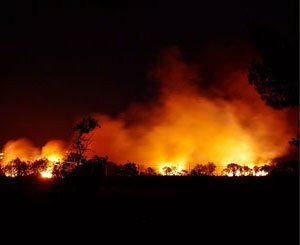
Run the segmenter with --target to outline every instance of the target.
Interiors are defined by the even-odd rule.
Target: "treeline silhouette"
[[[60,162],[52,162],[45,158],[27,162],[17,158],[4,165],[0,165],[0,176],[13,177],[36,176],[47,170],[51,176],[58,178],[100,178],[104,176],[155,176],[159,175],[172,176],[215,176],[217,167],[212,161],[205,164],[196,164],[191,170],[179,169],[171,164],[167,164],[158,171],[151,167],[144,168],[133,162],[129,162],[119,165],[115,163],[108,161],[108,157],[103,157],[96,155],[89,159],[85,157],[92,139],[92,131],[100,126],[97,120],[91,116],[87,116],[77,123],[75,125],[73,129],[74,134],[70,149],[66,155],[64,160]],[[251,168],[247,166],[242,166],[236,163],[230,163],[222,171],[222,175],[233,176],[261,176],[269,174],[297,174],[299,163],[296,159],[295,161],[284,161],[276,164],[260,166],[255,166]]]
[[[153,237],[156,242],[162,240],[152,228],[158,228],[169,241],[171,237],[177,240],[177,234],[181,234],[185,240],[189,237],[197,238],[200,243],[207,238],[213,244],[233,243],[242,244],[250,239],[250,244],[258,244],[257,241],[267,244],[275,243],[290,244],[298,238],[298,161],[283,160],[274,165],[251,168],[234,163],[228,164],[224,170],[224,174],[232,174],[233,178],[215,177],[216,167],[215,163],[198,164],[188,171],[179,169],[175,166],[167,165],[158,172],[155,168],[148,167],[144,168],[133,162],[129,162],[119,165],[110,161],[107,157],[95,156],[91,158],[86,157],[91,137],[89,133],[97,126],[97,122],[88,122],[93,118],[86,118],[75,126],[73,143],[69,152],[62,162],[54,163],[44,158],[27,163],[18,158],[1,167],[0,187],[2,222],[6,229],[2,232],[13,237],[24,231],[26,237],[30,234],[46,234],[48,239],[53,237],[55,242],[60,241],[58,235],[67,237],[67,245],[71,239],[77,240],[78,234],[86,239],[91,237],[96,241],[102,241],[103,235],[107,230],[113,233],[112,237],[119,236],[119,231],[129,230],[130,242],[142,230],[147,232],[146,237]],[[51,164],[53,177],[50,181],[42,181],[35,178],[48,169]],[[248,177],[259,171],[269,171],[269,177],[265,178]],[[6,178],[6,174],[17,178]],[[246,177],[234,177],[244,175],[248,173]],[[251,231],[251,236],[244,236]],[[35,225],[30,227],[29,221]],[[229,236],[233,240],[226,240]]]
[[[80,162],[79,164],[74,161],[51,162],[47,159],[39,159],[32,162],[28,161],[23,161],[18,158],[1,167],[0,165],[0,176],[9,177],[40,176],[42,172],[47,170],[49,164],[54,164],[51,176],[58,178],[64,178],[83,177],[98,178],[106,176],[157,176],[161,175],[170,176],[216,176],[216,166],[214,163],[210,162],[206,164],[196,164],[190,171],[184,170],[180,170],[175,166],[166,165],[159,171],[151,167],[144,168],[133,162],[128,162],[120,165],[109,161],[107,157],[102,157],[95,155],[94,157]],[[232,163],[228,164],[222,171],[222,176],[260,176],[259,173],[265,173],[271,175],[295,175],[298,171],[298,160],[287,161],[276,164],[250,167]]]

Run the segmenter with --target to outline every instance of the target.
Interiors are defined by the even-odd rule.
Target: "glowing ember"
[[[226,175],[229,177],[233,177],[234,176],[232,172],[230,172]]]
[[[16,166],[13,165],[13,161],[18,158],[23,164],[27,165],[27,174],[39,174],[43,178],[52,178],[53,176],[52,172],[55,164],[62,162],[65,154],[65,142],[58,140],[50,140],[40,149],[36,147],[27,139],[21,138],[22,139],[12,140],[6,143],[3,150],[3,153],[0,154],[0,159],[2,167],[6,168],[5,172],[5,176],[10,177],[16,177],[23,173],[17,173]],[[31,164],[36,161],[42,161],[41,163],[42,165],[38,167],[40,169],[32,170]]]
[[[233,177],[236,176],[234,177],[247,176],[255,176],[257,177],[266,176],[270,173],[268,171],[264,170],[257,170],[257,171],[254,169],[252,169],[248,167],[247,166],[248,170],[246,171],[242,171],[238,170],[234,172],[234,171],[225,172],[224,175],[229,177]]]
[[[45,170],[40,172],[41,177],[44,178],[52,178],[53,176],[53,174],[54,162],[49,161]]]
[[[61,162],[63,158],[65,151],[65,143],[59,140],[52,140],[48,142],[47,142],[45,146],[42,149],[42,156],[47,159],[51,162]]]
[[[16,174],[11,173],[7,172],[5,174],[6,177],[11,177],[12,178],[16,177]]]
[[[47,170],[40,172],[41,177],[44,178],[52,178],[53,177],[52,170],[51,171]]]
[[[62,157],[57,155],[51,155],[46,158],[51,162],[56,162],[54,163],[61,162],[62,161]]]
[[[268,174],[269,173],[263,170],[261,171],[259,171],[254,174],[256,176],[267,176]]]
[[[160,164],[158,168],[159,175],[160,174],[166,176],[180,176],[187,175],[188,173],[184,168],[184,164],[180,163],[175,165],[169,164]]]

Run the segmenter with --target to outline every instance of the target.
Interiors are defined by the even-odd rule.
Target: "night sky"
[[[155,62],[160,52],[166,48],[175,45],[179,47],[187,59],[192,59],[203,45],[214,40],[247,39],[252,25],[259,24],[267,25],[279,29],[286,29],[296,21],[293,15],[296,7],[295,1],[248,0],[250,1],[198,1],[197,6],[184,1],[185,5],[176,6],[171,4],[164,6],[154,2],[152,6],[134,6],[134,3],[115,8],[89,4],[68,6],[38,6],[25,1],[1,7],[0,38],[0,82],[1,97],[0,146],[9,139],[28,137],[37,144],[42,144],[50,138],[59,138],[66,139],[70,136],[72,124],[77,117],[88,113],[99,112],[117,114],[127,108],[130,103],[138,101],[147,101],[152,99],[156,92],[156,84],[149,77],[149,69]]]

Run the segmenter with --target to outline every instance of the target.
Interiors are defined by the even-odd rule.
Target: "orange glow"
[[[16,174],[12,173],[10,173],[6,172],[5,175],[7,177],[11,177],[12,178],[16,177]]]
[[[60,162],[62,161],[65,154],[65,144],[63,141],[57,140],[51,140],[53,141],[49,141],[43,146],[42,151],[42,156],[47,159],[51,162]]]
[[[217,174],[221,175],[221,171],[228,164],[233,162],[242,165],[252,166],[270,162],[275,158],[286,153],[289,147],[288,142],[296,131],[297,124],[291,117],[294,113],[293,109],[276,110],[266,105],[248,81],[247,74],[250,59],[239,60],[235,63],[230,63],[231,53],[224,64],[220,65],[221,75],[215,76],[212,87],[202,85],[202,79],[200,67],[184,63],[180,58],[179,50],[173,49],[165,53],[162,57],[157,68],[153,72],[155,79],[161,81],[161,88],[159,96],[156,102],[144,104],[135,104],[119,116],[112,118],[102,114],[95,114],[101,124],[101,128],[95,131],[92,146],[93,154],[106,155],[114,162],[123,163],[129,159],[139,164],[156,168],[160,171],[165,162],[175,166],[180,162],[180,169],[185,169],[192,168],[198,163],[214,162],[217,166]],[[265,173],[257,173],[262,176]]]
[[[257,176],[255,177],[267,176],[269,173],[268,172],[264,170],[260,170],[256,172],[255,171],[251,169],[250,171],[244,172],[237,171],[235,174],[235,176],[233,172],[229,172],[225,175],[227,176],[230,177],[237,176],[235,177],[246,176]]]
[[[46,169],[40,172],[41,177],[46,178],[53,178],[53,173],[54,164],[62,161],[64,157],[66,147],[64,142],[59,140],[51,140],[46,143],[41,150],[33,145],[29,140],[22,138],[16,140],[12,140],[6,143],[3,150],[1,164],[5,166],[10,162],[18,158],[22,161],[28,162],[32,162],[36,160],[43,159],[48,160],[47,164]],[[6,176],[15,178],[16,174],[8,172],[10,173],[5,173]]]
[[[159,93],[154,101],[142,104],[136,103],[118,116],[112,117],[102,114],[93,114],[102,126],[92,132],[93,136],[88,157],[92,157],[96,154],[100,156],[108,156],[110,161],[120,164],[130,161],[144,166],[153,168],[163,175],[184,175],[197,164],[212,162],[217,166],[215,175],[240,176],[264,176],[269,173],[263,170],[254,171],[254,167],[262,164],[269,163],[274,159],[287,153],[289,147],[288,142],[297,130],[297,121],[295,109],[288,109],[276,110],[266,105],[255,90],[249,83],[247,77],[251,56],[233,58],[232,55],[239,55],[239,49],[235,52],[230,51],[225,57],[206,57],[213,60],[211,67],[220,67],[207,77],[203,76],[206,59],[200,64],[185,63],[181,59],[179,49],[173,48],[164,53],[152,73],[153,78],[161,83]],[[31,161],[44,158],[50,160],[46,170],[40,173],[42,177],[52,177],[52,172],[55,162],[61,162],[65,154],[65,147],[63,142],[55,140],[50,141],[41,149],[34,147],[32,143],[24,138],[8,142],[4,147],[2,165],[18,157],[24,161]],[[221,173],[228,163],[236,163],[242,166],[248,166],[249,170]],[[223,50],[214,49],[214,53],[223,54]]]
[[[19,158],[23,161],[34,161],[34,160],[39,158],[40,156],[40,150],[33,145],[30,141],[24,138],[20,138],[20,139],[8,141],[4,146],[3,151],[3,155],[2,164],[6,164],[11,161],[17,158]]]
[[[160,164],[158,168],[158,172],[160,175],[169,176],[178,176],[187,175],[187,173],[184,167],[184,164],[180,164],[181,163],[177,164]]]
[[[260,171],[259,171],[255,173],[254,172],[254,176],[267,176],[268,174],[269,173],[263,170],[262,170]]]
[[[51,168],[44,171],[41,171],[40,174],[42,178],[52,178],[53,177],[52,170]]]

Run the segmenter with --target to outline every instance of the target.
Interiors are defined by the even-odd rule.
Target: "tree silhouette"
[[[193,168],[192,173],[192,175],[197,176],[205,175],[204,174],[204,165],[200,164],[198,164]]]
[[[92,136],[90,134],[95,128],[100,127],[97,120],[90,116],[86,116],[88,117],[85,117],[73,127],[74,135],[71,150],[71,151],[67,156],[67,161],[76,162],[77,166],[86,161],[86,157],[85,155],[91,142],[91,140]]]
[[[289,144],[297,148],[299,148],[299,125],[298,128],[298,132],[295,138],[292,138],[289,142]]]
[[[5,175],[5,176],[12,177],[16,177],[17,175],[15,167],[14,167],[12,162],[11,162],[7,164],[6,164],[3,169],[4,169]]]
[[[0,163],[0,176],[5,176],[5,170],[4,165],[3,167]]]
[[[121,167],[120,165],[120,175],[125,176],[134,176],[138,175],[138,168],[136,164],[134,163],[129,162],[125,164],[124,163]]]
[[[178,170],[176,166],[171,166],[172,171],[171,175],[177,175],[178,174]]]
[[[214,163],[210,162],[205,165],[201,164],[197,164],[193,169],[191,173],[191,175],[196,176],[201,176],[203,175],[212,176],[214,172],[216,169],[216,165]]]
[[[18,158],[16,158],[16,159],[8,163],[4,168],[5,174],[11,177],[19,177],[28,175],[28,165],[26,162],[22,161]]]
[[[242,171],[242,167],[239,165],[235,163],[231,163],[227,165],[227,166],[222,172],[228,175],[237,176],[241,175]]]
[[[151,176],[156,175],[156,173],[154,169],[150,167],[147,167],[145,171],[145,174]]]
[[[34,161],[29,165],[30,171],[33,175],[38,175],[40,172],[45,170],[49,162],[47,159],[39,159]]]
[[[252,173],[252,169],[250,167],[246,166],[242,166],[241,169],[241,171],[242,175],[246,176],[251,175],[249,176],[254,175]]]
[[[261,170],[269,173],[272,169],[273,167],[269,165],[264,165],[260,167]]]
[[[213,175],[216,169],[216,165],[212,162],[208,162],[206,166],[206,175],[211,176]]]
[[[256,27],[251,36],[252,43],[256,48],[260,55],[260,60],[252,62],[249,68],[248,76],[250,84],[252,84],[265,102],[274,108],[282,108],[299,105],[299,75],[298,71],[299,65],[299,45],[298,24],[295,26],[291,25],[291,28],[288,32],[284,33],[264,27]],[[299,130],[297,136],[291,139],[289,143],[294,146],[299,147]]]
[[[299,174],[299,160],[281,159],[277,160],[279,161],[273,163],[270,167],[269,171],[270,175],[274,176],[277,175],[281,175],[298,176]]]
[[[79,165],[77,165],[68,173],[67,177],[85,178],[85,180],[90,179],[99,179],[105,175],[105,167],[107,162],[107,158],[101,157],[97,155],[94,156],[94,157],[88,160],[83,164]]]
[[[172,168],[168,166],[165,166],[162,168],[164,175],[170,176],[168,175],[172,175],[173,170],[172,169]]]
[[[108,176],[116,176],[120,174],[120,166],[117,164],[113,162],[107,162],[105,166],[105,175]]]
[[[186,170],[181,170],[180,173],[181,176],[187,176],[188,175],[188,171]]]
[[[252,63],[250,67],[248,76],[250,82],[261,96],[262,99],[269,105],[275,108],[282,108],[290,106],[295,106],[299,105],[299,97],[298,93],[299,89],[298,76],[298,35],[297,28],[291,32],[284,33],[266,28],[256,27],[251,36],[251,41],[259,52],[261,59]]]
[[[66,178],[72,176],[72,171],[78,166],[76,162],[68,161],[64,161],[59,164],[54,165],[53,170],[52,172],[53,176],[60,178]]]

